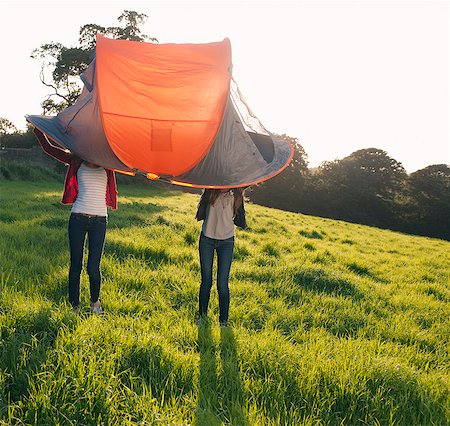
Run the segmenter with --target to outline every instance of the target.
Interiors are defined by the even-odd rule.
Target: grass
[[[67,222],[70,208],[59,203],[62,183],[4,181],[0,183],[0,424],[25,425],[189,425],[449,425],[450,242],[406,235],[355,224],[285,212],[247,204],[249,231],[238,231],[230,282],[231,292],[230,329],[219,329],[217,321],[217,294],[213,288],[208,325],[198,329],[194,323],[200,275],[196,248],[200,226],[194,218],[198,196],[152,186],[120,185],[119,210],[111,211],[103,262],[102,302],[106,313],[97,318],[86,311],[74,315],[66,301],[68,261]],[[84,272],[82,278],[82,305],[88,306],[88,281]]]

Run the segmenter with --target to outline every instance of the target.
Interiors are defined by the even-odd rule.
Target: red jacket
[[[64,191],[62,199],[62,204],[73,204],[78,196],[78,189],[77,172],[82,162],[80,158],[69,152],[50,144],[47,138],[39,129],[35,128],[34,132],[43,150],[49,155],[59,161],[69,165],[65,178],[64,187]],[[106,205],[113,209],[117,209],[117,188],[114,170],[105,169],[107,174]]]

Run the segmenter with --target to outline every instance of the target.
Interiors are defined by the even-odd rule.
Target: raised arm
[[[206,190],[203,190],[200,200],[198,204],[196,216],[197,221],[204,220],[206,216],[207,200],[207,194]]]
[[[34,128],[33,132],[38,140],[41,147],[46,153],[57,160],[67,164],[72,160],[74,156],[69,152],[55,146],[50,143],[45,135],[38,129]]]

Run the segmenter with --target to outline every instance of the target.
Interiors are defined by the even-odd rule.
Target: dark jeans
[[[102,256],[105,239],[107,223],[107,218],[99,216],[88,216],[72,213],[69,220],[68,229],[70,252],[69,287],[69,300],[73,307],[79,306],[80,288],[80,279],[83,263],[83,255],[86,233],[88,236],[88,256],[87,271],[89,276],[90,286],[90,299],[93,304],[99,299],[101,280],[100,261]]]
[[[217,285],[219,304],[219,321],[224,322],[228,321],[230,298],[229,288],[228,284],[231,265],[233,259],[234,243],[234,237],[223,240],[212,239],[207,237],[201,232],[199,244],[199,249],[201,272],[201,283],[199,293],[199,316],[206,316],[210,297],[210,293],[212,285],[212,275],[214,255],[215,250],[217,254]]]

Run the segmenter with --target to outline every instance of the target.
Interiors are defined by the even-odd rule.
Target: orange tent
[[[55,142],[67,148],[85,160],[119,171],[147,174],[151,178],[161,178],[176,184],[209,187],[245,186],[268,179],[286,167],[292,157],[292,148],[287,142],[277,139],[267,131],[250,112],[231,77],[231,48],[229,40],[204,44],[161,44],[114,40],[98,35],[95,59],[81,77],[85,88],[76,103],[54,117],[27,115],[28,121]]]

